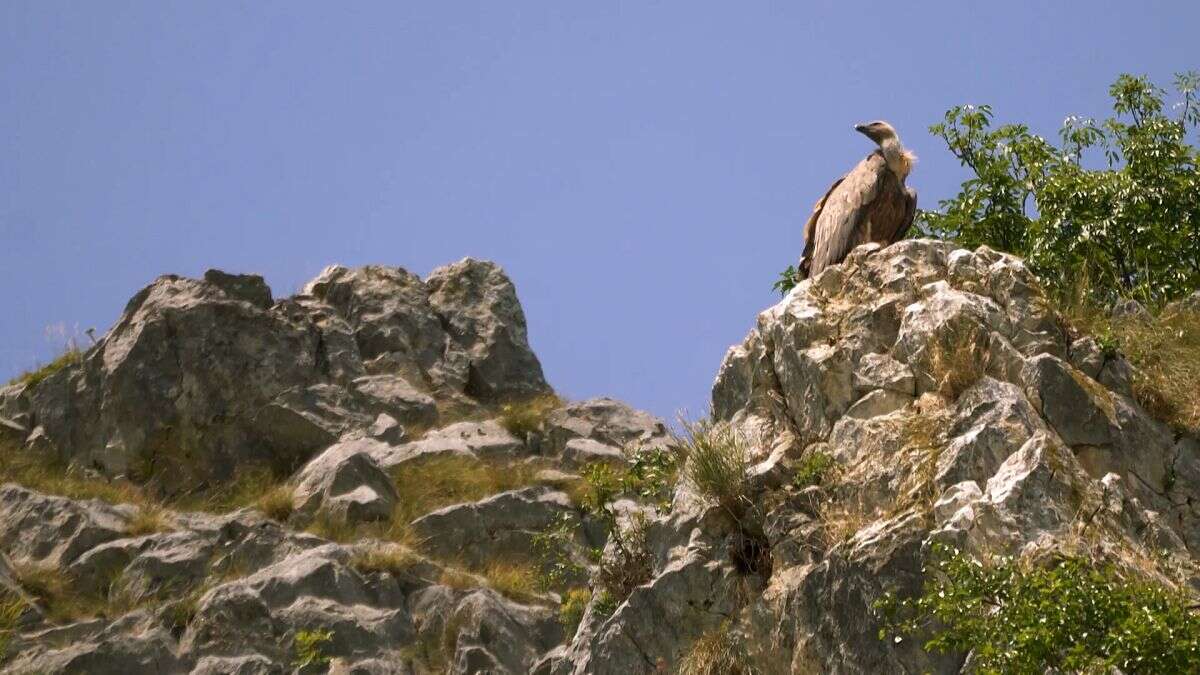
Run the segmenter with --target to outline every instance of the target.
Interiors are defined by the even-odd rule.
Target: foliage
[[[779,273],[778,278],[772,286],[772,290],[778,291],[784,297],[802,280],[799,271],[794,265],[789,265],[786,269]]]
[[[581,622],[587,606],[593,596],[589,589],[571,589],[565,593],[560,609],[559,620],[568,639],[576,633]]]
[[[521,401],[503,405],[500,411],[499,421],[504,428],[519,438],[525,438],[528,434],[538,431],[549,413],[563,405],[562,399],[553,394],[546,394]]]
[[[1001,557],[985,564],[957,550],[935,545],[923,595],[901,600],[886,594],[877,605],[886,622],[880,639],[892,634],[897,642],[907,635],[929,636],[924,649],[941,653],[973,651],[978,673],[1108,672],[1145,673],[1179,673],[1200,671],[1200,618],[1193,613],[1189,597],[1152,582],[1126,576],[1110,565],[1075,556],[1060,556],[1042,565]]]
[[[678,450],[657,445],[638,446],[626,454],[630,465],[622,477],[622,487],[626,492],[634,494],[641,500],[652,505],[660,513],[669,511],[672,494],[679,468],[680,459],[682,455]]]
[[[545,530],[535,533],[532,538],[532,546],[535,558],[538,562],[537,580],[539,588],[543,590],[562,589],[587,577],[587,571],[584,566],[576,562],[572,555],[576,531],[579,526],[578,520],[572,513],[563,513]]]
[[[537,598],[538,582],[537,570],[529,565],[501,561],[488,565],[483,574],[490,587],[502,594],[521,602],[528,602]]]
[[[399,494],[397,519],[406,523],[420,516],[448,505],[476,501],[495,494],[533,484],[537,468],[527,463],[489,462],[467,457],[448,456],[405,462],[392,469],[391,474]]]
[[[609,546],[600,557],[594,581],[597,588],[608,593],[618,604],[630,595],[633,589],[650,580],[653,573],[653,556],[648,545],[649,518],[641,511],[632,513],[620,523],[615,522],[609,533]]]
[[[795,470],[792,483],[794,487],[801,489],[810,486],[823,484],[831,472],[836,469],[837,464],[835,459],[828,453],[820,450],[811,450],[801,458]]]
[[[972,174],[955,197],[939,202],[939,211],[920,211],[920,229],[927,234],[953,239],[967,248],[983,244],[1024,257],[1033,270],[1051,287],[1084,277],[1103,300],[1110,301],[1120,296],[1135,296],[1154,304],[1177,298],[1200,286],[1200,154],[1187,138],[1200,124],[1199,73],[1187,73],[1176,77],[1176,88],[1181,99],[1173,117],[1165,111],[1165,92],[1145,78],[1122,74],[1110,88],[1115,116],[1102,122],[1068,116],[1060,129],[1058,145],[1032,133],[1025,124],[994,125],[991,106],[955,106],[931,130]],[[1093,154],[1104,155],[1101,168],[1089,168]]]
[[[271,487],[255,501],[255,506],[267,517],[278,522],[286,522],[294,510],[294,491],[291,485],[283,484]]]
[[[32,387],[37,385],[63,369],[82,362],[83,352],[72,343],[67,345],[63,352],[49,363],[23,373],[12,380],[11,384],[22,384]]]
[[[333,632],[328,630],[299,630],[294,637],[293,644],[295,655],[294,666],[299,669],[312,665],[325,665],[331,661],[331,657],[324,653],[324,646],[333,641]]]

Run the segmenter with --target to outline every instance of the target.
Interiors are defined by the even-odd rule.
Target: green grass
[[[681,451],[687,457],[683,471],[684,478],[702,495],[721,507],[737,520],[741,520],[745,512],[754,505],[750,497],[749,471],[751,466],[751,455],[748,441],[739,433],[727,425],[713,423],[708,420],[694,423],[683,422],[685,433]]]
[[[9,384],[23,384],[29,386],[36,386],[51,376],[67,367],[81,362],[83,353],[79,348],[69,347],[57,357],[48,363],[21,374],[12,380]]]

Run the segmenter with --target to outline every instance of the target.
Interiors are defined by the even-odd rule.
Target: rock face
[[[367,434],[382,414],[399,424],[424,428],[437,425],[439,401],[449,409],[472,410],[549,391],[537,359],[528,346],[524,316],[511,283],[495,264],[466,259],[434,271],[426,282],[398,267],[328,268],[299,295],[276,302],[261,277],[209,271],[202,281],[165,275],[135,296],[116,325],[74,366],[63,369],[36,386],[5,391],[3,409],[24,420],[3,419],[3,433],[10,436],[36,432],[43,451],[108,475],[153,481],[167,491],[229,480],[238,467],[263,463],[289,470],[345,434]]]
[[[844,263],[800,284],[777,305],[763,312],[745,340],[728,351],[712,389],[713,416],[749,441],[759,465],[751,470],[755,519],[771,561],[748,570],[729,554],[730,525],[685,485],[678,489],[672,511],[653,520],[655,572],[607,617],[590,608],[570,645],[546,658],[544,673],[653,673],[681,662],[701,633],[717,628],[742,636],[757,673],[968,672],[967,654],[932,655],[911,644],[880,640],[874,603],[885,591],[907,596],[920,591],[930,545],[939,540],[978,555],[1090,545],[1121,563],[1144,555],[1146,541],[1168,562],[1193,570],[1200,533],[1198,516],[1200,445],[1150,418],[1131,397],[1128,362],[1101,353],[1091,338],[1069,335],[1021,261],[985,248],[972,252],[934,241],[905,241],[881,250],[876,244],[857,248]],[[818,452],[834,460],[836,476],[817,486],[792,485],[792,468]]]
[[[975,554],[1023,554],[1078,546],[1165,579],[1200,567],[1200,441],[1157,423],[1132,398],[1133,367],[1088,336],[1073,334],[1051,310],[1021,261],[985,248],[967,252],[933,241],[905,241],[890,247],[863,246],[765,311],[742,343],[729,349],[712,387],[713,422],[749,447],[741,506],[717,505],[686,479],[675,483],[669,505],[658,492],[617,487],[604,515],[581,509],[579,475],[662,470],[643,458],[673,456],[678,443],[660,420],[608,398],[557,404],[532,423],[513,424],[501,404],[549,394],[511,284],[496,266],[468,259],[436,271],[425,280],[393,267],[328,268],[296,297],[276,301],[261,278],[209,272],[202,281],[165,276],[135,296],[116,326],[81,359],[37,384],[0,388],[0,441],[63,471],[50,488],[123,477],[160,495],[212,488],[266,463],[281,477],[285,503],[206,513],[63,497],[9,483],[0,485],[0,600],[11,610],[0,615],[0,673],[428,673],[648,674],[673,671],[715,630],[738,639],[754,673],[973,673],[970,654],[928,654],[914,640],[880,641],[875,603],[886,591],[908,596],[921,590],[931,547],[940,541]],[[589,575],[593,592],[577,625],[560,620],[560,599],[519,574],[539,564],[544,532],[577,523],[564,544],[575,583]],[[471,485],[470,499],[415,508],[419,495],[448,490]],[[624,555],[631,561],[617,596],[604,577]],[[830,463],[821,479],[801,468]],[[605,530],[614,521],[625,539]]]

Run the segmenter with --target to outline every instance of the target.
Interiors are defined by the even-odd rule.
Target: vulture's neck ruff
[[[909,173],[916,158],[914,154],[903,147],[898,137],[893,136],[882,140],[879,144],[882,154],[888,167],[899,179],[903,183]]]

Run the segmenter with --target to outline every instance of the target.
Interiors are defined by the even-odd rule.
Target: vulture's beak
[[[854,128],[857,132],[861,133],[866,134],[868,130],[868,125],[864,124],[857,124]]]

